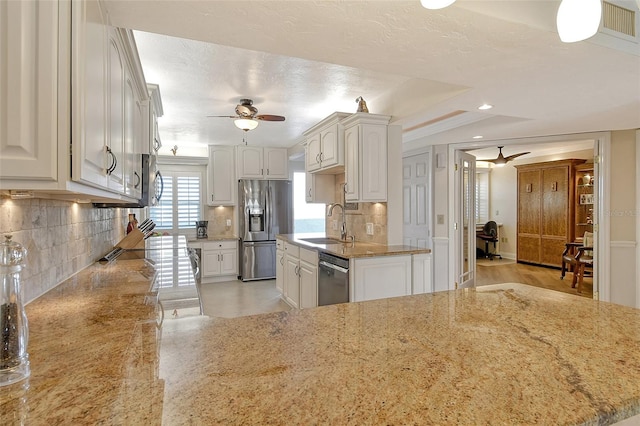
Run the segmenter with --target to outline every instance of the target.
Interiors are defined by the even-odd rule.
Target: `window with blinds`
[[[156,230],[175,231],[187,229],[195,229],[195,222],[201,219],[201,174],[196,172],[173,172],[169,171],[164,173],[164,189],[162,197],[158,205],[150,208],[150,216],[156,225]]]
[[[489,221],[489,170],[481,170],[476,172],[476,185],[475,214],[476,224],[483,224]]]

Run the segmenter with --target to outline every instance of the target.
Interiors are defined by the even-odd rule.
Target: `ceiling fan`
[[[235,111],[237,115],[233,116],[208,116],[208,117],[231,118],[235,119],[234,124],[240,129],[246,131],[252,130],[256,128],[260,121],[284,121],[285,117],[280,115],[258,114],[257,108],[253,106],[253,101],[250,99],[240,99],[240,103],[236,106]]]
[[[499,150],[499,154],[497,158],[493,159],[479,160],[480,161],[485,161],[494,163],[496,166],[500,167],[504,166],[507,162],[511,161],[520,156],[531,153],[529,152],[524,152],[516,154],[511,155],[506,157],[503,156],[502,149],[505,146],[498,146]]]

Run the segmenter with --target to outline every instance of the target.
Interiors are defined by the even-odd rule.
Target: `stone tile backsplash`
[[[28,250],[27,263],[22,273],[23,291],[25,303],[31,301],[100,258],[112,249],[114,245],[125,236],[129,210],[116,208],[110,209],[98,209],[89,204],[80,204],[64,201],[41,199],[14,200],[3,197],[0,201],[0,235],[11,234],[13,240],[23,245]]]
[[[346,210],[345,219],[347,226],[347,234],[355,236],[355,241],[380,244],[387,244],[387,207],[386,203],[357,203],[358,210]],[[325,222],[326,235],[335,238],[340,238],[341,211],[336,207],[332,217],[326,217]],[[343,202],[343,186],[345,182],[345,174],[336,175],[335,184],[335,198],[341,205]],[[366,223],[372,223],[374,227],[374,235],[367,235],[366,230]],[[333,230],[333,221],[338,221],[338,230]]]
[[[225,237],[235,237],[233,225],[234,223],[234,217],[235,207],[219,206],[217,207],[205,207],[205,218],[208,222],[208,227],[207,232],[208,236]],[[226,226],[227,220],[231,220],[231,226]]]

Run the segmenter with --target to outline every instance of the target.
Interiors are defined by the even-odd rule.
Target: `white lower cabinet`
[[[282,294],[284,293],[284,267],[285,257],[284,250],[280,249],[276,249],[276,287],[278,291]]]
[[[228,240],[230,241],[207,242],[203,243],[201,264],[202,276],[204,278],[227,276],[236,276],[238,271],[238,249],[236,240]]]
[[[308,250],[301,248],[300,251],[299,274],[300,298],[299,307],[303,309],[317,307],[318,305],[318,254],[316,251]]]
[[[286,242],[284,244],[281,276],[283,277],[283,295],[286,301],[293,307],[302,309],[316,307],[317,305],[317,278],[318,274],[317,259],[317,252],[313,250],[308,250]],[[280,259],[277,259],[276,272],[276,286],[278,286],[278,276]]]
[[[432,285],[431,274],[432,267],[431,264],[431,254],[427,253],[422,254],[416,254],[412,255],[412,294],[432,293],[434,290]]]
[[[354,302],[409,295],[412,293],[412,255],[401,255],[399,256],[388,256],[352,259],[350,267],[350,291],[351,289],[350,301]]]

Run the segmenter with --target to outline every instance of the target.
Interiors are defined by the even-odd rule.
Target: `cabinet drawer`
[[[300,260],[305,261],[313,265],[317,265],[318,261],[318,255],[317,251],[313,250],[309,250],[304,248],[299,248],[299,256]]]
[[[284,244],[284,248],[285,252],[292,256],[299,257],[299,253],[300,249],[297,245],[286,242]]]
[[[284,250],[285,241],[284,243],[284,241],[280,239],[276,239],[276,249],[280,250]]]
[[[237,247],[237,241],[235,240],[227,240],[229,241],[225,241],[207,242],[203,243],[203,250],[207,250],[228,249],[236,249]]]

